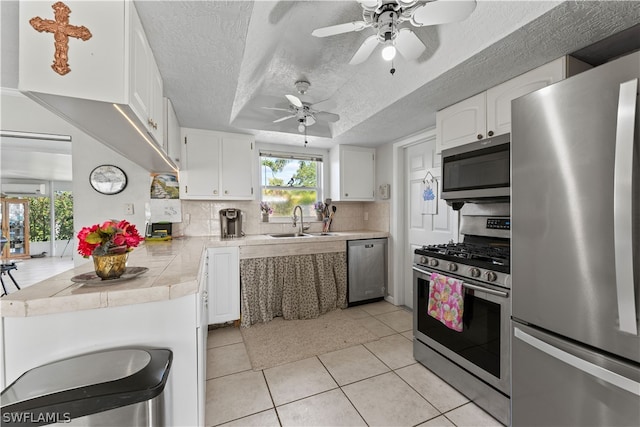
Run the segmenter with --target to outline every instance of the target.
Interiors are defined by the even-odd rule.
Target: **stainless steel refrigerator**
[[[517,426],[640,426],[640,344],[638,314],[640,303],[640,162],[638,89],[640,74],[640,52],[636,52],[515,100],[512,105],[512,425]]]

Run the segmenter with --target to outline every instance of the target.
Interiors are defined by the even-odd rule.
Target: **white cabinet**
[[[330,192],[332,200],[337,201],[373,201],[375,198],[375,149],[344,145],[339,145],[331,149],[330,154],[330,176],[331,174]]]
[[[211,248],[207,249],[208,263],[208,320],[209,324],[217,324],[240,319],[240,285],[239,262],[239,249],[236,245],[232,247],[225,247]]]
[[[90,2],[69,0],[64,3],[70,8],[69,24],[88,28],[92,36],[84,41],[70,36],[66,56],[70,71],[61,76],[50,65],[54,56],[54,35],[46,31],[39,33],[29,24],[30,18],[54,19],[53,10],[49,2],[20,2],[19,39],[19,90],[109,147],[148,170],[156,172],[171,171],[175,168],[162,149],[156,150],[163,144],[163,82],[133,2],[128,0],[100,2]]]
[[[437,112],[436,117],[436,152],[471,142],[506,133],[511,132],[511,101],[524,95],[542,88],[585,70],[590,66],[570,57],[562,57],[505,82],[479,94]]]
[[[255,175],[254,144],[253,136],[185,128],[182,128],[183,142],[182,165],[180,189],[180,198],[185,199],[232,200],[254,200],[253,184]]]
[[[444,109],[436,113],[436,125],[437,129],[436,140],[436,148],[437,152],[446,149],[484,138],[486,133],[486,91]]]
[[[158,145],[162,145],[164,124],[163,115],[163,83],[152,52],[147,40],[143,27],[137,14],[134,9],[131,14],[130,79],[129,92],[130,106],[145,127],[148,133],[152,135]]]
[[[165,150],[169,158],[180,168],[181,149],[182,145],[181,143],[180,125],[176,114],[170,99],[164,97],[164,116],[165,120],[164,137],[163,149]]]

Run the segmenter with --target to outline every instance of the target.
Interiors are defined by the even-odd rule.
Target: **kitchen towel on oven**
[[[429,289],[428,314],[441,322],[450,329],[461,332],[463,328],[462,318],[463,314],[464,298],[463,284],[460,280],[436,273],[432,273],[430,277]]]

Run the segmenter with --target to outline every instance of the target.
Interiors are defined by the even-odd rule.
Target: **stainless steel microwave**
[[[508,201],[510,196],[510,134],[504,134],[492,138],[448,149],[442,151],[442,198],[455,209],[459,209],[465,202],[472,202],[476,203],[502,201]]]

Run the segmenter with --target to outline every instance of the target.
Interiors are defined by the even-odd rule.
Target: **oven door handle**
[[[481,286],[474,285],[467,282],[463,282],[463,287],[467,289],[470,289],[485,292],[492,295],[498,296],[504,298],[508,298],[509,295],[508,292],[501,291],[488,288]]]
[[[504,298],[508,298],[509,294],[508,292],[501,291],[488,288],[482,286],[476,285],[463,281],[464,288],[485,292],[492,295],[498,296]],[[431,276],[432,272],[425,270],[419,268],[415,266],[412,266],[412,269],[416,272]]]
[[[412,266],[412,269],[417,272],[420,273],[427,275],[431,275],[433,273],[430,271],[423,270],[415,266]]]

